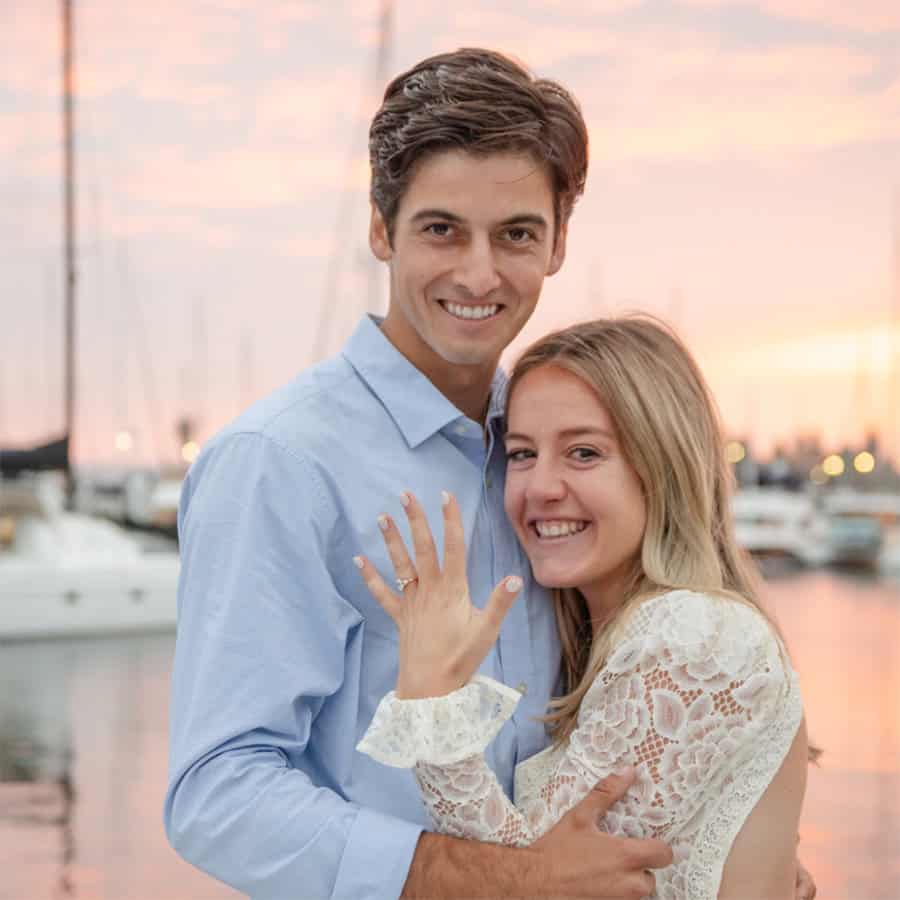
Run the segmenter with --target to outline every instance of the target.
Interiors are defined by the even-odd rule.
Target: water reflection
[[[166,633],[129,637],[0,644],[0,900],[41,900],[76,897],[86,900],[221,900],[240,896],[181,862],[168,846],[162,829],[161,806],[166,774],[168,689],[174,636]],[[801,830],[803,859],[816,875],[820,900],[898,900],[900,891],[900,585],[825,573],[782,574],[767,585],[767,593],[787,636],[801,677],[811,735],[826,750],[821,768],[812,770]]]
[[[900,646],[900,587],[873,579],[818,572],[776,580],[768,586],[768,594],[786,635],[800,675],[810,734],[825,750],[820,768],[811,769],[801,828],[802,856],[817,878],[821,897],[848,900],[896,900],[900,895]]]
[[[91,900],[212,900],[239,896],[184,864],[167,846],[160,816],[166,764],[168,678],[175,637],[170,633],[131,637],[0,644],[0,900],[46,900],[75,897]]]
[[[0,695],[3,699],[0,709],[0,807],[3,811],[4,831],[12,831],[12,846],[19,844],[18,836],[43,834],[48,882],[53,886],[53,897],[67,897],[75,893],[71,871],[76,859],[74,816],[76,794],[72,770],[74,756],[70,732],[64,706],[46,694],[43,678],[30,677],[26,671],[10,671],[4,664],[0,681]],[[51,672],[60,673],[58,662],[67,656],[63,651],[55,665],[49,663]],[[3,649],[4,663],[8,663],[12,654]]]

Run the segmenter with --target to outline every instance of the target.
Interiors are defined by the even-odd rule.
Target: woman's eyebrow
[[[604,437],[608,439],[615,440],[615,435],[606,429],[602,429],[586,427],[574,427],[557,432],[558,437],[570,438],[574,438],[586,436],[597,436]],[[524,434],[512,432],[506,432],[504,435],[504,441],[517,440],[528,441],[532,439],[529,436]]]

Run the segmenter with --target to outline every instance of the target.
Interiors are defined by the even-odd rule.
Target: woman
[[[400,655],[397,689],[383,700],[359,748],[388,765],[414,766],[424,801],[441,832],[522,846],[537,839],[611,771],[636,766],[637,782],[604,820],[611,833],[663,839],[672,846],[675,862],[657,874],[657,896],[664,898],[790,898],[794,895],[796,834],[805,784],[807,745],[798,682],[776,626],[760,605],[753,577],[734,541],[729,514],[729,475],[713,401],[698,369],[683,345],[655,320],[638,317],[596,321],[546,336],[524,353],[511,376],[508,396],[506,509],[539,582],[553,590],[563,650],[563,695],[553,702],[547,721],[555,743],[516,768],[515,806],[505,796],[481,754],[516,706],[517,691],[475,674],[522,583],[515,575],[503,580],[481,612],[468,599],[462,526],[454,499],[446,494],[443,569],[416,498],[404,497],[415,546],[414,566],[396,528],[386,517],[381,524],[404,596],[393,594],[366,560],[358,562],[371,592],[398,624]]]

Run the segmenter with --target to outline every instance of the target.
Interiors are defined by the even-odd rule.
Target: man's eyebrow
[[[428,219],[439,219],[455,223],[463,223],[463,218],[451,212],[437,208],[428,208],[416,212],[411,218],[411,222],[417,222]],[[540,214],[522,212],[507,218],[500,222],[500,226],[507,227],[514,225],[520,225],[529,224],[546,229],[548,224],[545,218]]]
[[[616,440],[616,436],[611,432],[605,429],[601,429],[586,427],[572,427],[574,428],[564,429],[557,433],[558,437],[570,438],[574,438],[586,436],[598,436],[613,440]],[[505,432],[504,437],[505,441],[517,440],[522,441],[530,441],[531,439],[528,435],[510,432]]]
[[[534,213],[521,213],[508,218],[499,223],[503,226],[507,226],[523,224],[529,224],[544,228],[548,228],[548,223],[542,215]]]
[[[411,217],[411,222],[417,222],[426,219],[440,219],[458,223],[460,223],[464,220],[459,216],[448,211],[435,208],[431,208],[421,210]]]

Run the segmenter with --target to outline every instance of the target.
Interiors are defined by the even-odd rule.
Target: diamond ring
[[[411,584],[417,581],[419,576],[415,575],[407,578],[398,578],[396,579],[399,591],[402,591]]]

